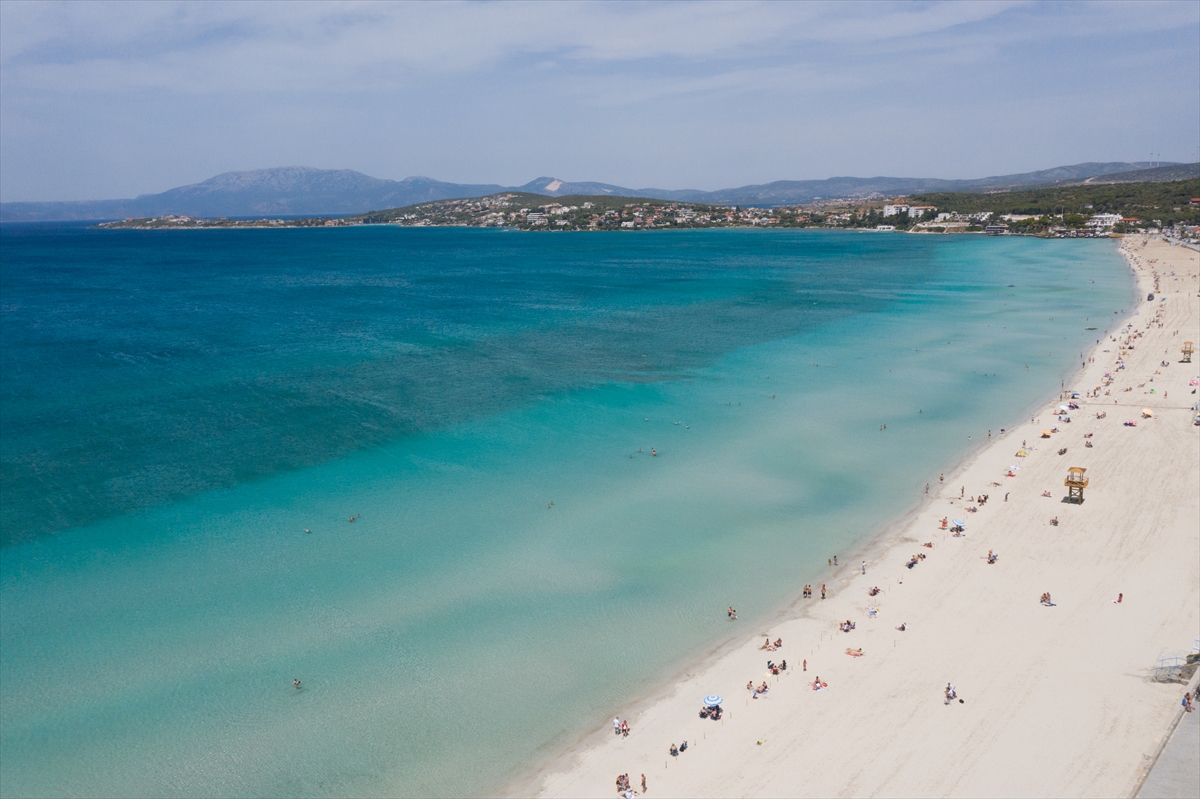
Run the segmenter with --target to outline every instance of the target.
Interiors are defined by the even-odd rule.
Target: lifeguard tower
[[[1083,502],[1083,490],[1087,487],[1089,480],[1085,475],[1086,469],[1081,467],[1070,467],[1064,485],[1069,488],[1068,501],[1080,504]]]
[[[1181,350],[1183,357],[1182,362],[1190,364],[1194,350],[1193,342],[1189,341],[1185,341]]]

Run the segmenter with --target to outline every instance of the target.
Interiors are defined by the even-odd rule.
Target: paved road
[[[1195,799],[1200,796],[1200,709],[1189,713],[1185,713],[1137,795],[1137,799]]]

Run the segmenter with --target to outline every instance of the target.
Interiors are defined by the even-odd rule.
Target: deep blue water
[[[77,226],[0,226],[0,792],[6,795],[460,795],[485,793],[641,693],[670,669],[730,634],[722,610],[732,602],[749,622],[779,608],[832,552],[853,545],[918,500],[921,486],[980,439],[1050,393],[1131,295],[1131,281],[1110,242],[745,230],[620,234],[524,234],[493,230],[96,231]]]
[[[540,398],[607,382],[680,378],[745,345],[786,337],[836,318],[881,308],[898,291],[937,277],[931,242],[879,236],[856,238],[743,232],[665,236],[530,236],[481,230],[112,231],[7,226],[3,227],[1,411],[4,545],[207,490],[320,463],[355,450],[529,404]]]

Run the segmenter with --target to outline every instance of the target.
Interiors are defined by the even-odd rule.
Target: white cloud
[[[1066,141],[1104,150],[1105,140],[1132,141],[1121,119],[1102,108],[1119,92],[1171,80],[1183,119],[1199,105],[1188,93],[1200,94],[1200,3],[901,2],[897,3],[318,3],[63,3],[2,0],[0,7],[0,188],[5,198],[65,195],[58,185],[93,197],[163,189],[226,169],[294,163],[353,167],[391,178],[420,173],[462,181],[518,182],[560,168],[568,177],[645,185],[717,187],[723,183],[856,172],[931,172],[926,163],[971,163],[982,150],[994,161],[979,172],[1011,171],[1011,130],[1042,130],[1041,109],[1053,109],[1070,122],[1055,121],[1057,131],[1080,129]],[[1197,132],[1194,124],[1154,133],[1131,157],[1185,143],[1190,152]],[[941,132],[936,157],[897,139],[924,141],[935,118]],[[1027,143],[1018,169],[1052,165]],[[807,136],[820,143],[820,154],[778,147]],[[637,155],[618,151],[638,133]],[[1000,108],[1017,119],[990,119]]]

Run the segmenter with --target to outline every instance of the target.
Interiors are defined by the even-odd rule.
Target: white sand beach
[[[1180,364],[1183,341],[1200,342],[1200,256],[1194,251],[1136,237],[1121,243],[1142,287],[1130,334],[1104,338],[1073,385],[1081,395],[1068,423],[1055,420],[1060,397],[1049,397],[1041,413],[994,439],[960,470],[931,487],[932,499],[909,521],[823,576],[829,598],[820,599],[821,584],[768,629],[744,629],[744,644],[680,676],[662,697],[639,708],[612,708],[633,730],[627,739],[612,735],[610,718],[520,790],[565,797],[614,796],[616,775],[628,773],[637,792],[645,773],[649,796],[1128,796],[1178,708],[1182,686],[1153,682],[1151,670],[1163,650],[1189,651],[1200,630],[1200,428],[1192,424],[1200,359]],[[1069,466],[1085,467],[1090,481],[1082,504],[1067,504],[1064,480]],[[722,694],[725,712],[720,722],[698,718],[702,696]],[[939,523],[943,517],[966,521],[965,537],[955,537]],[[766,681],[771,691],[755,700],[745,686]],[[778,652],[760,651],[765,636],[784,641]],[[772,676],[765,663],[785,659],[788,670]],[[946,683],[954,683],[960,701],[944,702]],[[688,740],[689,749],[671,758],[667,747]],[[927,556],[911,569],[905,565],[916,553]],[[851,633],[838,631],[844,620],[856,622]],[[818,677],[829,686],[817,692],[810,685]],[[1121,325],[1115,317],[1096,332]],[[1038,602],[1049,591],[1053,607]],[[1060,431],[1041,439],[1041,429]]]

